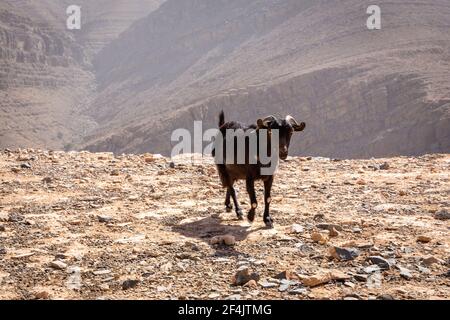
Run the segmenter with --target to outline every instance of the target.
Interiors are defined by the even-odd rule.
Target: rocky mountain
[[[226,213],[223,204],[225,193],[219,186],[219,178],[211,159],[195,165],[182,158],[170,159],[149,154],[115,156],[109,153],[57,152],[24,149],[0,151],[0,299],[236,299],[249,300],[262,299],[305,300],[320,299],[409,299],[449,299],[450,240],[448,233],[450,215],[449,188],[450,155],[432,155],[383,159],[334,161],[330,159],[293,157],[282,163],[272,191],[271,211],[275,224],[275,229],[266,229],[260,214],[253,224],[237,220],[234,213]],[[244,191],[238,198],[245,211],[251,206]],[[257,184],[258,201],[262,202],[262,185]],[[237,187],[246,190],[242,180]],[[261,204],[257,212],[263,214]]]
[[[30,146],[59,149],[70,146],[71,141],[79,139],[97,125],[90,117],[83,114],[83,107],[94,94],[96,85],[91,61],[96,51],[116,37],[134,21],[154,10],[161,1],[156,0],[122,1],[78,1],[82,9],[82,30],[66,31],[66,7],[74,1],[58,0],[5,0],[0,5],[0,147],[15,146]]]
[[[382,11],[382,30],[369,30],[366,26],[368,1],[347,0],[338,2],[285,0],[281,1],[244,0],[220,1],[194,0],[181,1],[168,0],[157,10],[135,24],[101,51],[93,61],[99,86],[97,94],[88,108],[90,114],[99,124],[98,129],[86,138],[80,148],[118,152],[158,152],[167,154],[171,151],[170,134],[176,128],[193,128],[193,120],[204,120],[204,127],[215,127],[219,110],[225,109],[226,118],[253,122],[258,117],[270,114],[291,114],[307,123],[307,131],[292,146],[292,153],[342,157],[363,157],[431,152],[448,152],[450,148],[450,103],[448,74],[450,66],[449,2],[445,0],[431,1],[378,1]]]
[[[350,0],[336,1],[314,0],[189,0],[77,1],[82,8],[82,30],[69,32],[64,29],[66,0],[5,0],[1,5],[1,104],[0,146],[27,146],[121,152],[154,152],[168,155],[171,149],[170,136],[174,129],[185,128],[192,130],[194,120],[203,120],[204,128],[216,127],[218,112],[224,108],[227,119],[254,122],[256,118],[270,114],[283,115],[289,113],[307,124],[307,130],[292,142],[291,153],[339,157],[362,157],[420,154],[430,152],[450,152],[450,82],[448,76],[450,64],[449,0],[408,0],[380,1],[382,30],[369,30],[366,26],[368,1]]]

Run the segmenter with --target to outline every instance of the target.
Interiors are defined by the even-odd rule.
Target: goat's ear
[[[305,129],[306,125],[304,122],[302,122],[299,124],[292,116],[288,115],[287,117],[286,115],[286,121],[290,124],[291,124],[295,132],[296,131],[303,131]]]
[[[271,123],[275,121],[276,121],[276,119],[275,117],[271,115],[263,119],[258,119],[257,121],[257,125],[258,129],[266,129],[270,128]]]
[[[263,119],[258,119],[257,122],[257,128],[260,129],[267,129],[268,127],[263,121]]]

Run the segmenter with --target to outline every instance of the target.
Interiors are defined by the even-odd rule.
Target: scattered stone
[[[382,270],[386,270],[390,269],[391,265],[388,260],[385,259],[379,256],[371,256],[366,259],[373,264],[375,264],[381,268]]]
[[[284,283],[282,284],[281,284],[278,290],[280,292],[284,292],[288,290],[290,286],[290,284],[288,283]]]
[[[356,287],[354,286],[356,285],[352,282],[346,281],[345,283],[344,281],[344,286],[352,288]]]
[[[232,280],[232,284],[236,286],[242,286],[244,285],[251,280],[255,280],[257,283],[260,279],[260,277],[258,273],[254,272],[250,273],[250,269],[246,266],[242,266],[242,267],[238,269]]]
[[[228,246],[230,246],[235,245],[236,241],[235,237],[232,235],[224,235],[220,236],[216,236],[212,238],[211,237],[210,243],[213,245],[220,244],[224,244]]]
[[[343,231],[343,228],[339,225],[335,224],[321,223],[316,225],[317,228],[330,231],[334,228],[337,231]]]
[[[247,287],[252,289],[256,289],[258,287],[258,283],[253,279],[244,284],[244,287]]]
[[[266,289],[273,288],[277,287],[278,285],[277,283],[266,281],[268,280],[264,280],[259,283],[261,287]]]
[[[40,299],[44,300],[49,299],[50,295],[47,291],[40,291],[42,292],[38,292],[34,294],[35,299]]]
[[[109,223],[113,221],[113,218],[109,216],[98,215],[97,217],[99,222],[102,223]]]
[[[120,175],[120,171],[117,169],[115,169],[111,171],[110,175],[113,176],[119,176]]]
[[[420,235],[419,237],[418,235],[417,241],[420,242],[425,243],[429,243],[432,239],[431,237],[424,235]]]
[[[332,237],[337,237],[341,234],[333,227],[332,227],[329,232],[329,236]]]
[[[6,227],[4,225],[0,225],[0,232],[5,232],[6,231]]]
[[[367,275],[359,274],[355,274],[354,276],[355,280],[362,282],[366,282],[368,278],[368,276]]]
[[[293,224],[291,228],[292,233],[296,233],[297,234],[302,233],[304,232],[304,228],[301,225],[297,224]]]
[[[411,271],[405,268],[398,266],[396,267],[398,268],[400,272],[400,276],[405,279],[408,280],[412,279],[413,275],[412,277]]]
[[[427,257],[422,259],[422,264],[428,267],[432,266],[434,264],[438,264],[442,262],[438,259],[432,256]]]
[[[297,280],[299,279],[298,275],[294,272],[287,270],[282,272],[281,272],[274,277],[276,279],[278,279],[283,280],[281,279],[290,280]]]
[[[362,231],[362,229],[358,227],[354,227],[352,230],[353,234],[354,233],[360,234]]]
[[[46,177],[42,179],[42,182],[46,184],[48,184],[52,182],[52,178],[50,177]]]
[[[446,210],[442,210],[434,214],[434,218],[440,220],[445,220],[443,221],[450,220],[450,212],[449,212]]]
[[[50,263],[50,266],[55,269],[62,270],[66,269],[67,268],[67,264],[59,260],[55,260]]]
[[[311,235],[311,239],[315,242],[319,243],[320,244],[325,244],[327,241],[328,240],[327,237],[320,233],[316,232]]]
[[[0,255],[6,255],[7,254],[7,250],[3,247],[0,247]]]
[[[352,248],[330,247],[330,255],[336,259],[346,261],[353,260],[357,257],[359,256],[359,250]]]
[[[23,163],[19,166],[23,169],[31,169],[31,164],[27,163]]]
[[[122,289],[125,290],[131,289],[136,287],[139,283],[141,281],[137,280],[127,279],[129,280],[125,280],[122,284]]]
[[[366,274],[370,274],[372,273],[381,271],[381,268],[377,265],[372,265],[370,266],[369,266],[365,268],[364,267],[364,271]]]
[[[224,299],[227,300],[241,300],[241,295],[237,294],[233,294],[235,295],[231,295]]]
[[[292,295],[306,295],[308,292],[309,291],[305,288],[296,288],[288,290],[288,293]]]
[[[93,271],[94,276],[95,275],[104,275],[109,274],[113,271],[106,269],[102,270]]]
[[[389,294],[383,294],[381,295],[380,295],[375,299],[380,300],[395,300],[393,296]]]
[[[389,163],[385,162],[379,166],[379,169],[382,170],[386,170],[390,169],[390,167]]]
[[[174,162],[170,162],[169,165],[169,167],[173,169],[174,167],[175,169],[175,163]]]

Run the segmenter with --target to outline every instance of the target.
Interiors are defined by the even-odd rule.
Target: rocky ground
[[[273,191],[272,211],[276,228],[266,229],[259,215],[255,224],[236,220],[233,213],[226,213],[223,205],[224,197],[215,168],[210,160],[196,165],[182,158],[170,160],[151,154],[114,156],[106,153],[69,153],[33,150],[3,150],[0,154],[0,299],[378,299],[450,299],[450,221],[450,155],[428,155],[423,157],[341,161],[322,158],[292,158],[282,163]],[[244,185],[239,183],[242,207],[249,207]],[[258,184],[257,193],[262,204],[262,186]]]

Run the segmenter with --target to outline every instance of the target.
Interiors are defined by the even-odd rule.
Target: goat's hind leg
[[[229,190],[230,195],[233,200],[235,208],[235,211],[237,216],[239,220],[243,220],[243,214],[241,209],[240,208],[239,204],[237,200],[237,195],[235,190],[233,186],[234,185],[231,185],[228,190]]]

